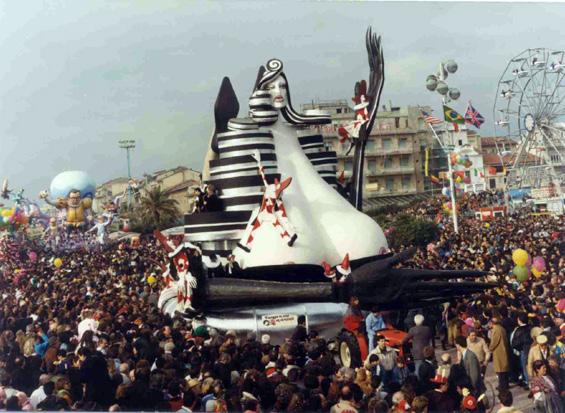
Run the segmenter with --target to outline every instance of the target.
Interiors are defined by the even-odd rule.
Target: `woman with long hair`
[[[259,228],[254,234],[256,241],[250,252],[240,248],[234,250],[237,261],[246,267],[251,266],[293,263],[318,265],[323,261],[336,266],[348,253],[351,260],[373,257],[387,251],[387,242],[382,230],[374,220],[357,210],[330,185],[324,180],[315,168],[301,145],[299,137],[313,135],[308,129],[313,126],[332,123],[329,115],[311,115],[298,113],[292,106],[289,83],[283,70],[282,61],[272,58],[259,72],[254,91],[249,101],[250,115],[259,132],[269,131],[272,136],[277,171],[283,179],[292,177],[292,183],[285,188],[283,196],[285,214],[297,234],[297,241],[292,245],[282,242],[278,233],[267,226]],[[249,128],[248,120],[232,119],[227,126],[234,131]]]

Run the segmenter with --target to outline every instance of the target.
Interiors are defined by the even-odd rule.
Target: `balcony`
[[[419,151],[413,149],[412,147],[406,147],[404,148],[391,148],[387,149],[381,148],[372,148],[372,150],[366,150],[366,156],[392,156],[396,155],[411,154]]]
[[[416,172],[416,168],[413,164],[409,166],[397,167],[380,169],[376,170],[366,170],[366,176],[388,176],[393,175],[412,174]]]

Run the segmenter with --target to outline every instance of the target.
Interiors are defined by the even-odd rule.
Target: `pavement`
[[[519,386],[511,384],[510,389],[513,395],[514,404],[513,405],[515,408],[520,410],[524,413],[535,413],[533,403],[533,399],[528,398],[529,391],[525,390]],[[496,374],[493,370],[493,364],[491,361],[487,368],[484,380],[487,390],[487,396],[490,400],[495,399],[494,409],[487,410],[496,413],[500,407],[502,407],[498,399],[498,392],[495,390],[498,385],[498,380]],[[438,360],[444,351],[440,347],[436,347],[436,357]],[[453,360],[456,358],[456,351],[454,348],[448,350]]]

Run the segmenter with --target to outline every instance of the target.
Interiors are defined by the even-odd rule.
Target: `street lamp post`
[[[127,193],[128,191],[127,202],[127,208],[129,211],[131,204],[131,198],[132,192],[131,185],[130,180],[131,182],[131,171],[130,150],[135,148],[135,139],[123,139],[118,142],[119,147],[126,150],[127,160],[128,182]]]
[[[455,73],[459,67],[453,59],[440,63],[438,73],[429,75],[426,80],[426,87],[430,92],[437,91],[442,97],[442,107],[452,100],[457,100],[460,96],[460,91],[456,88],[450,88],[445,81],[449,73]],[[452,207],[452,218],[455,233],[459,233],[455,188],[453,173],[453,169],[451,163],[451,154],[454,148],[453,137],[446,128],[444,132],[449,139],[449,143],[444,142],[448,139],[440,139],[432,125],[428,124],[434,136],[443,150],[447,154],[448,170],[450,186],[450,195]]]

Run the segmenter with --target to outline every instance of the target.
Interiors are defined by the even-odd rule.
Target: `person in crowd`
[[[414,359],[415,367],[415,374],[418,375],[419,369],[426,359],[423,353],[425,347],[432,345],[432,330],[427,326],[423,325],[425,318],[421,313],[414,316],[414,327],[410,328],[407,335],[403,339],[403,344],[411,340],[412,342],[412,355]]]
[[[393,373],[396,366],[397,355],[394,349],[386,345],[386,338],[381,335],[377,335],[376,340],[377,344],[374,350],[369,354],[368,359],[370,360],[371,355],[377,355],[379,359],[379,364],[382,369],[382,380],[383,388],[387,391],[391,382],[393,377]]]
[[[378,331],[385,329],[386,325],[378,307],[373,307],[371,311],[367,316],[365,320],[366,330],[368,341],[369,349],[370,353],[375,347],[375,337]]]
[[[521,413],[523,412],[513,406],[513,396],[511,392],[511,391],[506,390],[508,391],[501,391],[498,396],[501,406],[498,410],[497,413]]]
[[[490,359],[491,353],[488,346],[483,338],[478,336],[477,331],[478,330],[472,329],[467,337],[467,348],[474,353],[477,357],[481,366],[481,373],[484,377],[488,363]]]
[[[525,388],[528,388],[528,370],[527,368],[529,351],[532,343],[530,326],[529,326],[527,314],[522,312],[517,315],[517,326],[512,333],[511,344],[512,350],[520,360],[520,369],[522,381]]]
[[[505,329],[502,326],[499,314],[493,314],[491,321],[491,339],[489,349],[492,353],[494,370],[498,377],[498,387],[499,391],[509,390],[509,379],[508,374],[510,370],[510,354],[508,340]]]
[[[535,336],[535,340],[536,344],[531,347],[528,354],[527,366],[528,376],[533,376],[534,372],[533,364],[537,361],[542,361],[546,364],[551,354],[550,349],[548,343],[548,339],[547,335],[540,333]]]
[[[481,375],[481,366],[478,357],[471,351],[467,347],[467,339],[461,335],[455,338],[455,343],[460,363],[463,367],[470,381],[472,387],[473,393],[477,395],[481,394],[485,387]]]
[[[561,413],[565,412],[565,409],[563,401],[559,393],[559,388],[552,378],[548,374],[548,369],[546,363],[542,360],[537,360],[533,362],[533,373],[530,377],[530,388],[533,395],[535,407],[537,411],[545,413]]]

